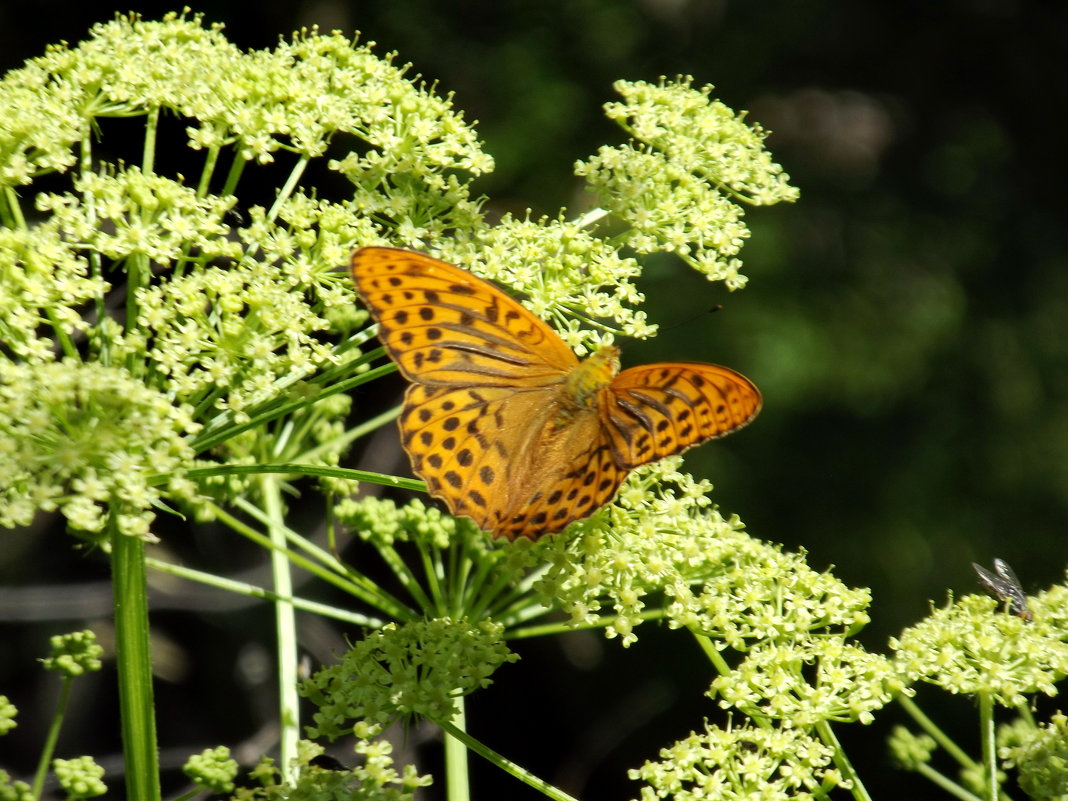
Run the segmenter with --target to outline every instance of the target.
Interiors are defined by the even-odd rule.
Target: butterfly
[[[999,557],[993,560],[994,572],[987,570],[976,563],[972,563],[978,581],[985,591],[1004,604],[1007,611],[1029,622],[1033,620],[1033,614],[1027,603],[1027,599],[1019,580],[1010,565]]]
[[[734,431],[750,422],[761,408],[761,394],[747,378],[729,368],[703,363],[666,362],[619,370],[619,349],[604,345],[582,361],[548,325],[499,288],[458,267],[414,251],[381,247],[362,247],[353,252],[350,267],[355,286],[379,328],[378,335],[403,375],[410,381],[399,420],[401,439],[414,471],[454,515],[469,517],[482,529],[507,539],[555,534],[609,502],[632,469]]]

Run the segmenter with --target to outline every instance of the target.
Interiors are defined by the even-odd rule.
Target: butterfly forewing
[[[379,336],[406,377],[426,384],[460,386],[539,386],[563,380],[561,375],[578,363],[576,357],[552,329],[499,289],[464,270],[418,253],[390,248],[369,247],[356,250],[351,259],[351,272],[357,288],[380,328]]]
[[[678,453],[696,444],[731,433],[751,421],[761,408],[761,394],[747,378],[728,368],[700,363],[662,363],[631,368],[620,373],[602,393],[602,417],[614,447],[617,461],[628,469]]]

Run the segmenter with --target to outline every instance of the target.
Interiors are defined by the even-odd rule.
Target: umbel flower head
[[[373,726],[388,724],[399,717],[417,714],[433,720],[450,721],[455,711],[454,700],[491,683],[490,675],[502,664],[518,659],[502,642],[503,627],[490,621],[472,624],[464,620],[439,618],[398,625],[391,623],[371,633],[349,650],[339,664],[324,668],[302,685],[301,692],[316,704],[314,736],[336,737],[350,732],[356,723]]]
[[[73,528],[92,533],[101,532],[109,509],[115,509],[118,531],[129,536],[148,537],[154,506],[160,499],[164,488],[175,497],[193,496],[193,486],[181,476],[193,458],[187,437],[199,429],[188,408],[176,405],[123,370],[67,361],[30,365],[0,361],[0,405],[6,410],[0,417],[0,524],[10,527],[29,525],[36,510],[61,509]],[[170,476],[163,488],[152,483],[155,475]]]
[[[1011,739],[1012,745],[1002,745],[998,752],[1006,761],[1007,767],[1017,766],[1020,786],[1034,799],[1062,799],[1068,795],[1068,716],[1058,712],[1052,715],[1049,723],[1036,728],[1028,724],[1014,726],[1009,732],[999,733],[999,741]]]
[[[834,749],[799,728],[779,727],[760,728],[747,726],[724,729],[706,724],[705,731],[690,736],[661,751],[662,762],[649,762],[629,772],[630,778],[642,781],[640,801],[670,798],[680,801],[769,801],[823,798],[832,788],[849,786],[833,764]]]
[[[918,624],[907,629],[889,644],[896,652],[896,660],[903,675],[935,684],[952,693],[987,695],[1002,706],[1018,706],[1026,703],[1026,696],[1040,692],[1051,696],[1057,693],[1056,683],[1068,674],[1068,643],[1064,642],[1064,592],[1051,592],[1034,599],[1034,622],[1004,612],[997,600],[986,596],[968,595],[934,612]]]

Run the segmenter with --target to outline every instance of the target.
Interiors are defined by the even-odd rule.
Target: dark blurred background
[[[696,85],[717,85],[716,97],[774,131],[767,144],[803,194],[796,205],[751,210],[752,237],[743,254],[750,285],[732,295],[667,259],[652,260],[642,284],[651,318],[668,329],[652,343],[623,343],[625,365],[667,358],[716,361],[747,373],[765,395],[765,410],[753,426],[687,456],[688,469],[715,482],[715,498],[725,513],[739,513],[754,537],[806,549],[813,568],[831,567],[848,584],[872,587],[872,623],[860,638],[872,648],[942,603],[947,594],[977,591],[970,563],[1008,559],[1030,593],[1064,578],[1068,518],[1068,299],[1063,157],[1055,151],[1065,136],[1055,120],[1064,111],[1063,53],[1068,52],[1068,6],[1014,0],[950,0],[942,3],[549,0],[513,3],[394,0],[393,2],[205,3],[195,7],[243,48],[270,48],[280,36],[312,24],[362,33],[383,53],[394,50],[474,119],[498,170],[479,183],[492,212],[553,213],[585,202],[571,164],[624,135],[602,117],[615,80],[693,74]],[[470,702],[470,728],[495,748],[586,800],[636,797],[624,773],[719,711],[699,694],[707,687],[710,670],[696,648],[678,634],[651,630],[626,652],[593,634],[516,645],[523,662],[499,672],[496,685]],[[208,601],[200,590],[166,604],[156,621],[184,669],[177,678],[161,680],[161,714],[182,720],[186,740],[163,743],[179,752],[250,738],[270,718],[270,680],[263,680],[260,709],[226,710],[226,689],[212,691],[270,646],[272,624],[261,608]],[[67,540],[50,533],[46,542],[1,531],[0,590],[11,602],[40,583],[70,582],[60,595],[67,600],[91,578],[107,578],[94,556],[68,553]],[[110,18],[116,7],[60,2],[0,5],[0,63],[6,70],[43,51],[45,44],[84,39],[90,24]],[[25,654],[45,652],[47,635],[106,617],[107,585],[100,585],[105,605],[85,614],[34,623],[18,612],[1,629],[0,690],[42,710],[26,708],[0,753],[29,736],[32,720],[47,707],[39,688],[10,689],[32,666]],[[882,745],[893,711],[871,729],[838,729],[861,773],[875,788],[886,786],[927,798],[925,784],[891,771]],[[923,695],[960,743],[979,753],[974,710],[967,699]],[[475,797],[538,798],[513,781],[476,766]],[[102,716],[113,701],[105,681],[81,698]],[[61,755],[106,752],[111,736]],[[174,7],[137,5],[150,18]],[[423,749],[424,769],[434,769],[434,748]],[[190,691],[212,700],[187,708]],[[406,745],[419,748],[421,731],[409,731]]]

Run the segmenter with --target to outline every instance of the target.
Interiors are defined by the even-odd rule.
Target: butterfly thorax
[[[602,346],[573,369],[567,376],[564,383],[563,401],[565,406],[562,413],[566,416],[582,410],[595,408],[597,394],[604,388],[610,385],[619,370],[619,348],[612,346]]]

